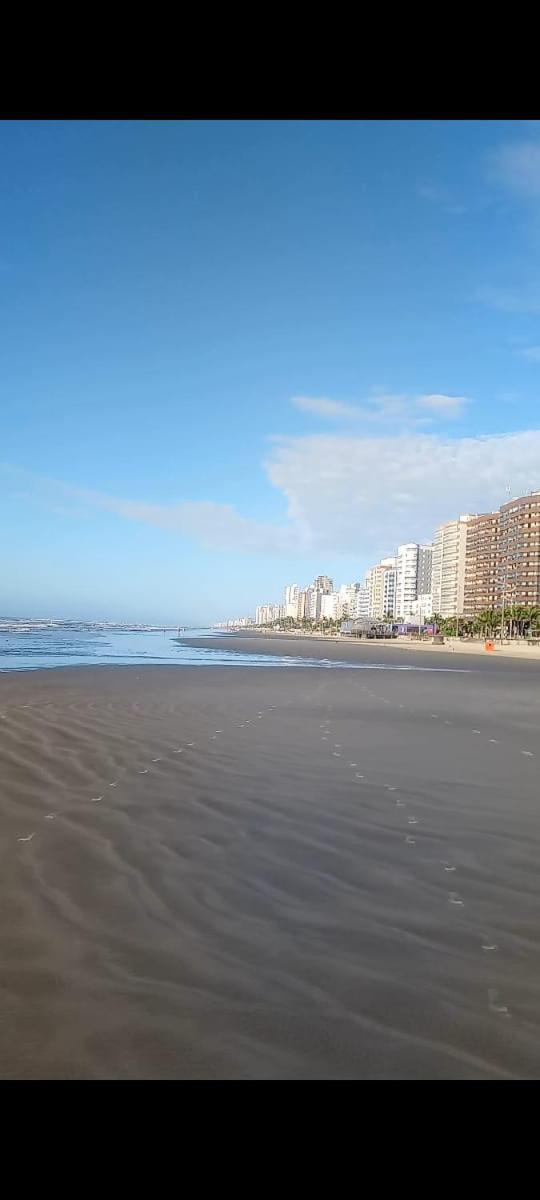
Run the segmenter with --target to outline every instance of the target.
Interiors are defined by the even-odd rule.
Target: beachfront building
[[[498,510],[472,516],[468,524],[465,558],[465,572],[463,614],[472,619],[481,613],[497,608],[498,594],[500,524],[500,513]]]
[[[281,608],[279,605],[270,603],[258,606],[256,612],[255,621],[257,625],[263,625],[272,623],[279,620],[281,616]]]
[[[432,543],[418,544],[417,581],[417,597],[430,595],[432,591],[432,575],[433,547]]]
[[[283,616],[297,619],[299,615],[299,607],[300,589],[298,584],[286,585],[284,590],[283,607]]]
[[[334,593],[339,597],[338,609],[339,607],[338,615],[343,618],[352,617],[353,613],[356,609],[356,605],[357,595],[360,588],[360,583],[342,584],[338,593]]]
[[[325,618],[332,620],[338,619],[341,615],[340,597],[338,592],[330,592],[332,593],[321,594],[320,611],[321,620]]]
[[[369,617],[369,590],[364,586],[358,585],[354,602],[351,609],[350,616],[353,620],[358,620]]]
[[[464,609],[465,565],[468,526],[471,519],[471,514],[464,514],[456,519],[445,522],[437,528],[433,545],[432,594],[433,612],[445,617],[463,615]]]
[[[321,575],[316,578],[312,586],[315,591],[320,591],[324,594],[330,594],[334,589],[333,580],[329,577],[325,575]]]
[[[383,559],[377,564],[369,569],[366,574],[365,587],[368,592],[368,616],[375,619],[381,620],[386,616],[393,616],[395,611],[396,595],[396,557],[389,557]]]
[[[396,558],[396,591],[395,614],[400,617],[405,617],[411,613],[413,605],[417,597],[418,553],[419,547],[417,543],[409,543],[398,546]]]
[[[540,606],[540,491],[535,491],[524,496],[511,499],[500,507],[498,549],[498,559],[496,607],[500,608],[515,605]]]

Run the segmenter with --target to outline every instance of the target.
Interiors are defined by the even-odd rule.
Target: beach
[[[537,755],[540,704],[536,664],[486,657],[464,662],[445,652],[426,668],[425,655],[348,645],[260,638],[256,653],[324,657],[340,669],[317,666],[89,666],[0,674],[0,951],[1,973],[0,1077],[4,1079],[537,1078],[540,1072],[540,822]],[[225,638],[229,649],[252,640]]]

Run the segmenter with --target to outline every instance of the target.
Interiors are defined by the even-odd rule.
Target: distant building
[[[331,578],[325,575],[321,575],[316,578],[313,584],[313,589],[321,591],[324,594],[330,594],[334,590],[333,586],[333,582]]]
[[[340,600],[339,593],[335,592],[327,594],[321,593],[320,608],[320,614],[321,618],[327,618],[333,620],[339,618],[341,614],[340,609]]]
[[[456,519],[446,522],[436,529],[433,547],[432,594],[434,612],[444,617],[464,614],[465,563],[468,527],[471,520],[471,514],[465,514]]]
[[[498,600],[500,514],[498,510],[473,516],[468,523],[466,547],[463,614],[472,619],[484,611],[496,608]]]
[[[393,616],[395,612],[396,594],[396,557],[388,557],[369,569],[366,575],[365,587],[368,593],[368,616],[381,621],[385,615]]]
[[[428,595],[432,593],[432,576],[433,546],[431,542],[426,544],[419,544],[418,549],[417,582],[417,596]]]
[[[269,624],[280,619],[281,615],[281,609],[279,605],[270,603],[270,604],[261,605],[257,607],[256,612],[255,623],[258,625],[262,625]]]
[[[355,620],[359,620],[363,618],[367,618],[369,613],[369,590],[364,586],[359,585],[357,590],[353,608],[350,614],[351,618]]]
[[[418,555],[419,548],[417,543],[408,543],[398,546],[396,558],[396,586],[395,615],[405,618],[411,611],[411,607],[417,597]]]
[[[337,594],[339,598],[339,616],[343,618],[352,617],[353,612],[356,608],[356,600],[358,591],[360,587],[360,583],[350,583],[341,586]]]
[[[296,583],[285,587],[284,591],[283,610],[283,616],[297,619],[299,615],[299,606],[300,588]]]
[[[513,605],[540,606],[540,490],[527,495],[511,499],[494,512],[479,514],[470,520],[467,535],[464,598],[464,615],[473,618],[484,610],[508,608]]]

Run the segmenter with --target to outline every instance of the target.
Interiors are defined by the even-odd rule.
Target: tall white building
[[[396,591],[395,612],[398,617],[406,617],[411,611],[411,607],[417,597],[418,553],[419,548],[417,543],[408,543],[398,546],[396,561]]]
[[[286,617],[298,618],[299,612],[300,587],[296,584],[285,586],[284,593],[283,616]]]
[[[339,611],[338,615],[344,618],[351,617],[356,606],[356,599],[358,591],[360,587],[359,583],[342,584],[337,594],[339,598]]]
[[[436,531],[433,546],[432,585],[432,596],[433,612],[445,617],[463,614],[464,602],[465,560],[468,522],[472,519],[470,514],[465,514],[454,520],[446,522],[438,527]]]
[[[396,557],[388,557],[369,569],[366,575],[365,586],[369,594],[368,605],[368,616],[381,621],[386,614],[394,616],[396,600]]]
[[[275,604],[265,604],[257,607],[256,612],[255,621],[257,625],[264,625],[280,619],[281,613],[280,606]]]
[[[359,586],[357,590],[353,608],[350,613],[351,618],[356,619],[367,618],[369,614],[369,590],[364,586]]]
[[[320,614],[321,618],[328,618],[332,620],[339,618],[341,616],[340,605],[340,600],[339,593],[335,592],[325,594],[321,593],[320,610]]]

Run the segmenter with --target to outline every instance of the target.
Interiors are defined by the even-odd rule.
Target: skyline
[[[0,200],[3,422],[0,473],[3,507],[1,612],[14,616],[48,612],[59,618],[211,623],[254,608],[260,595],[271,595],[272,579],[317,576],[321,562],[332,577],[356,579],[393,544],[429,541],[437,524],[461,514],[497,508],[507,491],[521,495],[540,486],[540,432],[537,415],[540,362],[540,295],[535,280],[539,252],[540,132],[537,122],[8,122],[0,127],[6,185]]]

